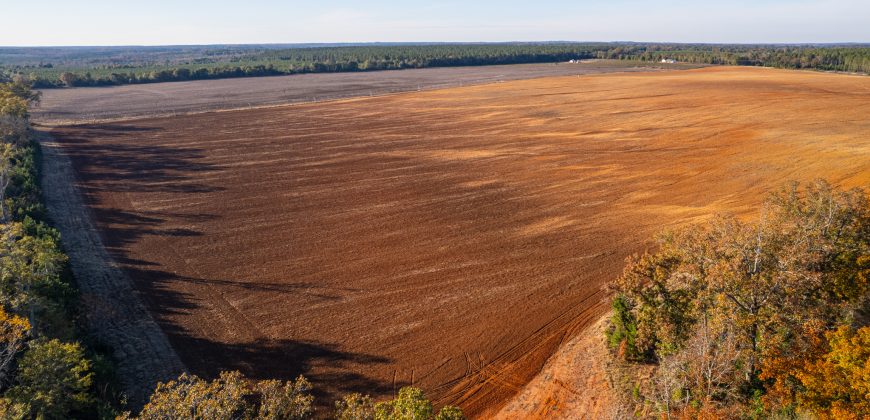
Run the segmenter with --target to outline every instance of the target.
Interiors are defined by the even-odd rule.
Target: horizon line
[[[647,44],[670,45],[702,45],[721,46],[725,45],[746,46],[834,46],[845,45],[870,46],[870,41],[843,41],[825,42],[803,41],[775,42],[702,42],[680,41],[639,41],[627,40],[605,41],[586,41],[556,40],[534,41],[512,40],[514,41],[359,41],[317,42],[270,42],[238,43],[144,44],[89,44],[67,45],[0,45],[0,48],[117,48],[134,47],[138,48],[181,47],[259,46],[307,46],[311,47],[389,45],[476,45],[517,44]]]

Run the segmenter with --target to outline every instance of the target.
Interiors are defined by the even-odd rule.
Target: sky
[[[604,1],[568,0],[436,1],[420,2],[396,0],[355,1],[201,0],[79,0],[0,0],[3,27],[0,31],[0,46],[230,44],[261,43],[380,42],[419,42],[432,41],[455,42],[540,41],[550,40],[736,43],[789,43],[870,42],[870,0],[614,0]]]

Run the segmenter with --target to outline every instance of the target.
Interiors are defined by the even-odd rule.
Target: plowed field
[[[599,317],[606,307],[602,285],[620,273],[625,257],[648,246],[647,238],[664,227],[696,220],[722,210],[749,215],[769,190],[788,180],[807,180],[822,176],[842,186],[870,185],[870,77],[723,67],[675,72],[635,73],[550,78],[299,106],[222,112],[60,128],[53,132],[73,162],[79,184],[110,252],[129,274],[185,364],[196,373],[211,375],[223,369],[238,369],[256,378],[308,376],[328,401],[350,390],[386,395],[404,383],[421,386],[439,403],[456,403],[473,415],[492,414],[534,375],[564,340]]]
[[[582,63],[559,63],[430,68],[364,72],[301,74],[297,75],[189,81],[103,87],[88,87],[44,90],[40,105],[32,111],[34,119],[44,123],[60,124],[91,123],[98,121],[174,115],[220,110],[235,109],[323,101],[362,96],[379,96],[404,92],[448,88],[553,76],[572,76],[603,73],[686,69],[700,66],[685,63],[669,64],[616,60],[589,60]]]

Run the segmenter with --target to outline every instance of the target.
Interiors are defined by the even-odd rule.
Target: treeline
[[[607,52],[605,58],[634,59],[644,61],[659,61],[663,59],[673,59],[680,62],[699,64],[755,66],[760,66],[793,69],[811,69],[859,73],[870,73],[870,47],[864,46],[857,47],[831,46],[826,47],[804,46],[744,46],[714,45],[679,45],[666,44],[660,45],[617,47]]]
[[[793,184],[770,196],[755,223],[746,223],[732,217],[720,217],[710,223],[662,234],[658,251],[631,258],[623,274],[613,286],[615,294],[608,339],[618,362],[609,371],[620,388],[631,415],[654,418],[805,418],[860,419],[870,417],[870,219],[870,208],[865,190],[840,191],[821,180],[803,187]]]
[[[160,82],[315,73],[348,72],[438,67],[554,62],[596,57],[596,49],[590,45],[560,44],[473,44],[467,45],[375,46],[324,47],[273,49],[229,57],[225,55],[204,57],[177,64],[128,63],[122,64],[87,65],[79,67],[51,66],[45,63],[30,67],[22,66],[7,68],[8,72],[26,76],[38,88],[115,85]]]
[[[77,86],[93,86],[310,73],[346,72],[437,67],[559,62],[575,59],[614,59],[653,62],[670,59],[688,63],[742,65],[866,73],[870,72],[870,46],[813,46],[599,43],[505,43],[492,44],[375,45],[279,48],[262,46],[230,47],[167,47],[124,50],[110,54],[103,50],[83,49],[62,54],[53,49],[40,60],[40,50],[29,50],[18,59],[11,53],[0,54],[6,63],[0,62],[0,68],[7,74],[27,77],[38,88]],[[60,63],[51,63],[52,56]]]
[[[33,92],[28,85],[0,79],[0,419],[31,418],[97,418],[113,413],[119,401],[115,386],[113,363],[97,343],[86,342],[87,335],[78,327],[77,296],[73,279],[67,266],[67,258],[59,246],[60,234],[48,225],[39,187],[39,148],[29,124],[28,105],[39,100],[39,95]]]

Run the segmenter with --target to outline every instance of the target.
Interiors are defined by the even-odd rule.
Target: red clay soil
[[[531,381],[492,418],[500,420],[525,419],[549,419],[586,420],[631,418],[631,412],[624,412],[620,406],[618,395],[608,379],[608,365],[613,359],[610,355],[607,347],[605,333],[609,319],[605,315],[562,346],[547,363],[538,375]]]
[[[386,396],[405,383],[420,386],[439,404],[458,404],[472,416],[491,416],[535,375],[560,344],[597,319],[606,309],[604,284],[620,273],[626,256],[647,246],[646,239],[660,229],[726,210],[744,214],[758,205],[768,191],[788,180],[807,180],[822,176],[842,186],[870,185],[870,77],[748,68],[711,68],[687,71],[550,78],[312,105],[212,113],[62,128],[53,131],[73,161],[81,187],[112,255],[131,275],[149,307],[188,367],[208,377],[224,369],[238,369],[254,378],[307,376],[316,384],[323,404],[351,390]]]

